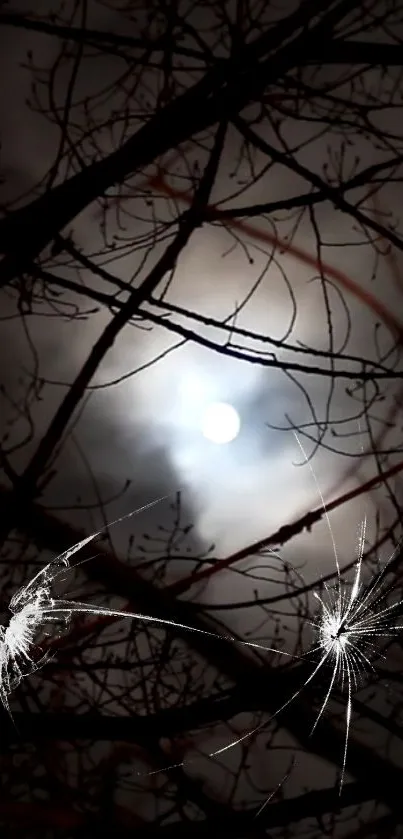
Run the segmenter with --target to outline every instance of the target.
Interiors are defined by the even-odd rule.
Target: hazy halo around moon
[[[203,435],[212,442],[219,444],[225,444],[234,440],[237,436],[241,426],[239,414],[233,406],[227,403],[219,402],[209,404],[203,415],[201,427]]]

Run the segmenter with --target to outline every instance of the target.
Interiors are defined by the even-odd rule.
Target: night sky
[[[367,522],[361,579],[367,584],[394,552],[385,605],[402,598],[399,564],[401,521],[403,283],[401,9],[391,0],[355,4],[336,0],[321,10],[309,3],[199,2],[38,2],[28,5],[16,1],[1,3],[0,16],[0,444],[1,609],[5,625],[10,595],[70,544],[104,526],[103,537],[71,557],[71,565],[89,560],[57,578],[51,594],[165,619],[274,648],[278,653],[138,620],[113,621],[73,616],[63,630],[51,625],[35,633],[28,658],[11,660],[15,685],[0,661],[16,729],[6,712],[2,721],[0,820],[5,836],[178,835],[216,830],[226,836],[400,836],[400,802],[391,790],[401,783],[401,635],[398,630],[375,637],[335,685],[314,736],[308,737],[332,680],[331,664],[307,682],[319,659],[315,625],[321,605],[314,593],[332,599],[338,563],[344,592],[351,591],[361,521]],[[220,444],[204,435],[206,414],[216,403],[229,405],[239,414],[239,434]],[[344,791],[339,801],[349,684],[353,702]],[[107,528],[107,523],[159,498],[154,507]],[[306,687],[280,718],[268,719],[306,682]],[[44,648],[55,657],[34,673]],[[235,741],[262,724],[257,736]],[[303,517],[318,509],[315,522]]]

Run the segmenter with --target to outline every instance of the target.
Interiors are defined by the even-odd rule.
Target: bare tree
[[[284,435],[296,430],[310,454],[331,453],[341,463],[327,510],[343,509],[376,489],[373,535],[364,557],[367,576],[375,572],[379,550],[390,551],[400,538],[402,447],[400,435],[402,329],[400,262],[403,243],[398,202],[402,176],[401,108],[402,12],[397,2],[335,0],[326,5],[239,2],[114,4],[80,1],[57,10],[51,2],[26,13],[3,3],[0,18],[2,42],[18,35],[27,51],[23,72],[32,85],[25,120],[41,135],[46,154],[26,140],[22,190],[12,161],[12,132],[5,121],[0,277],[5,347],[13,328],[14,366],[2,360],[1,526],[5,599],[45,559],[77,541],[76,514],[89,508],[79,497],[63,521],[51,499],[73,449],[88,395],[134,378],[182,346],[201,346],[212,356],[260,367],[297,394],[298,410],[266,418],[268,426]],[[74,625],[64,639],[46,642],[58,657],[17,692],[14,729],[4,719],[0,819],[25,834],[110,835],[112,829],[143,836],[219,832],[229,836],[292,835],[296,825],[308,835],[399,835],[401,647],[383,638],[380,651],[386,658],[354,696],[355,719],[348,760],[350,776],[339,801],[334,781],[343,748],[343,698],[339,690],[315,737],[308,736],[328,683],[327,674],[311,684],[312,662],[297,659],[307,647],[306,629],[313,612],[312,591],[321,591],[324,579],[306,579],[288,561],[271,559],[307,530],[313,546],[324,505],[285,517],[261,539],[219,558],[194,535],[179,495],[166,522],[119,552],[109,543],[82,567],[84,586],[99,585],[98,601],[123,600],[129,609],[235,639],[100,618]],[[224,288],[226,276],[195,278],[186,262],[193,249],[206,260],[215,243],[246,277],[233,293]],[[77,342],[79,350],[68,386],[46,346],[46,335],[60,328],[60,347]],[[264,654],[237,645],[234,627],[245,610],[253,616],[249,634],[289,655]],[[121,365],[115,378],[98,379],[123,340],[135,347],[130,370]],[[209,600],[207,584],[227,574],[229,592],[241,581],[245,599]],[[104,517],[107,500],[99,473],[86,476]],[[399,554],[390,569],[391,589],[398,598],[401,587]],[[218,756],[219,748],[266,722],[257,734]],[[277,717],[272,715],[305,682],[307,688]],[[359,254],[353,272],[335,253]],[[297,781],[299,762],[316,783]],[[144,334],[150,339],[145,357],[140,343]],[[13,96],[23,98],[16,81]]]

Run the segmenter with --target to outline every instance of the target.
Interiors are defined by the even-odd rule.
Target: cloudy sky
[[[116,495],[128,479],[133,483],[125,496],[107,508],[112,517],[157,497],[181,491],[187,516],[195,522],[195,544],[214,545],[221,556],[263,537],[320,503],[317,485],[291,431],[280,429],[311,422],[306,432],[316,435],[314,419],[323,420],[330,399],[330,422],[326,439],[337,453],[319,447],[311,464],[326,499],[375,474],[373,460],[351,461],[369,441],[355,416],[358,406],[340,378],[331,392],[330,378],[301,374],[291,377],[278,370],[229,358],[190,342],[173,349],[180,339],[161,326],[126,326],[92,382],[93,388],[75,428],[75,439],[66,444],[59,458],[59,469],[48,491],[49,505],[69,507],[79,494],[83,501],[94,502],[90,469],[105,500]],[[327,351],[329,347],[327,315],[322,285],[314,266],[317,244],[312,223],[306,218],[298,223],[292,242],[298,253],[274,249],[262,218],[251,223],[262,235],[242,233],[242,244],[229,229],[211,225],[196,232],[179,260],[164,301],[278,339]],[[399,319],[402,294],[386,258],[374,259],[374,253],[350,220],[324,203],[315,214],[320,229],[335,349],[342,346],[351,355],[375,358],[374,326],[380,322],[376,340],[385,353],[393,344],[393,335],[358,290],[366,289]],[[36,186],[47,173],[58,151],[59,131],[36,110],[49,106],[50,94],[38,70],[34,89],[26,52],[31,49],[34,66],[50,67],[57,54],[57,43],[43,34],[1,29],[1,74],[14,84],[1,86],[3,196],[10,201]],[[34,438],[15,453],[15,466],[21,469],[110,315],[104,310],[76,320],[45,317],[31,318],[25,325],[12,318],[1,322],[2,338],[13,358],[13,365],[2,355],[2,381],[14,395],[22,396],[34,372],[46,382],[40,400],[33,404]],[[303,188],[302,180],[277,165],[245,191],[246,163],[237,168],[240,144],[234,131],[229,131],[212,202],[225,199],[243,185],[241,204],[285,198]],[[127,212],[120,231],[113,201],[107,215],[107,237],[120,236],[117,256],[109,249],[107,269],[127,281],[143,259],[143,250],[124,245],[131,236],[149,236],[152,220],[170,218],[172,205],[163,194],[150,208],[141,197],[122,202]],[[332,519],[341,555],[348,556],[355,542],[358,523],[365,510],[372,517],[375,499],[386,517],[389,511],[377,492],[335,511]],[[221,447],[202,435],[203,416],[210,404],[219,401],[235,406],[242,425],[237,439]],[[285,550],[295,562],[308,551],[312,561],[307,573],[332,567],[334,560],[326,524],[320,524],[309,544],[304,534]],[[100,207],[96,205],[83,212],[68,232],[87,255],[96,255],[104,246]],[[96,59],[96,72],[79,71],[75,85],[75,101],[100,92],[115,81],[120,67],[117,59]],[[329,159],[328,136],[322,137],[307,122],[298,137],[300,161],[319,172]],[[362,167],[378,160],[373,144],[355,137],[343,151],[345,168],[358,156]],[[98,4],[90,7],[89,26],[122,28],[122,19]],[[385,211],[399,218],[398,187],[384,186],[380,200]],[[173,189],[180,189],[187,159],[182,156],[172,165],[167,181]],[[55,75],[52,96],[61,101],[70,77],[63,63]],[[386,399],[374,407],[374,429],[379,430],[376,418],[387,415],[394,398],[394,384],[387,385]],[[279,214],[275,226],[282,240],[290,236],[297,219]],[[101,121],[118,103],[102,97],[93,114]],[[114,138],[100,130],[100,143],[104,152],[112,151]],[[223,333],[195,324],[201,335],[222,341]],[[158,242],[148,251],[146,268],[155,262],[163,246]],[[17,441],[25,436],[27,424],[20,420],[11,431]],[[65,299],[89,311],[92,306],[71,296]],[[284,124],[284,139],[292,142],[293,125]],[[9,405],[1,415],[4,427],[14,410]],[[298,354],[281,350],[278,358],[296,360]],[[13,304],[3,292],[4,312],[11,313]],[[203,161],[202,151],[191,150],[189,159]],[[335,138],[331,156],[336,160],[341,147]],[[71,117],[83,119],[79,104]],[[345,290],[344,276],[357,291]],[[170,512],[153,511],[156,521]],[[302,437],[308,455],[313,443]],[[151,367],[148,363],[171,350]],[[263,167],[263,158],[257,157],[255,165]],[[89,153],[88,140],[80,147]]]
[[[194,518],[199,537],[224,554],[266,534],[318,503],[318,492],[308,467],[296,468],[302,455],[291,432],[275,431],[270,425],[287,427],[286,414],[294,424],[312,421],[312,414],[299,383],[305,388],[319,417],[323,415],[329,394],[329,379],[301,374],[295,383],[279,371],[231,359],[187,342],[154,365],[106,388],[106,384],[139,368],[179,341],[177,337],[157,326],[147,331],[128,326],[109,353],[96,378],[94,389],[75,430],[104,496],[114,494],[128,477],[132,480],[133,502],[148,500],[162,493],[182,490],[186,504]],[[271,244],[246,236],[247,249],[236,243],[230,232],[214,227],[197,232],[180,259],[166,300],[219,320],[231,317],[262,274],[261,283],[237,316],[236,325],[280,339],[291,329],[290,341],[326,350],[328,339],[325,307],[318,272],[291,253],[273,257]],[[44,65],[51,61],[55,43],[44,35],[13,31],[12,45],[7,28],[2,30],[2,77],[13,78],[13,86],[1,86],[2,139],[2,167],[6,198],[35,185],[48,169],[57,149],[58,131],[26,106],[26,97],[32,95],[30,71],[20,66],[30,48],[34,59]],[[53,383],[45,386],[44,398],[34,409],[37,419],[35,432],[38,437],[109,316],[103,312],[74,323],[41,318],[29,322],[29,337],[15,320],[2,322],[2,331],[18,364],[3,367],[3,380],[11,385],[23,369],[32,372],[33,358],[27,339],[36,347],[39,375]],[[373,281],[374,254],[350,221],[326,205],[316,213],[323,240],[323,260],[395,310],[402,299],[385,260],[379,265]],[[372,358],[375,316],[368,306],[344,290],[335,279],[328,289],[336,348],[351,329],[346,352]],[[202,416],[210,402],[227,401],[239,411],[242,429],[237,439],[224,447],[207,441],[201,433]],[[319,450],[312,462],[324,495],[336,487],[351,464],[345,454],[356,454],[363,443],[356,435],[336,440],[339,456]],[[63,467],[51,489],[52,497],[67,505],[79,491],[87,499],[92,493],[79,458],[66,447],[62,457]],[[278,167],[241,197],[243,203],[280,198],[294,193],[300,185],[296,177]],[[74,240],[88,253],[94,253],[100,244],[99,211],[92,207],[74,224]],[[367,499],[337,513],[334,520],[344,547],[354,542],[357,520],[371,501]],[[240,146],[230,133],[213,201],[228,194],[231,176]],[[76,99],[112,80],[116,68],[112,59],[101,64],[98,60],[96,82],[82,73],[76,85]],[[331,417],[336,421],[355,414],[351,397],[345,393],[346,381],[337,382],[332,398]],[[312,168],[327,156],[327,140],[318,138],[302,149],[301,160]],[[307,220],[300,224],[293,243],[312,257],[317,247],[311,223]],[[126,279],[140,257],[127,255],[108,263],[109,270]],[[359,155],[361,166],[375,159],[376,152],[362,141],[346,153]],[[98,26],[109,25],[114,16],[97,6],[93,23]],[[392,188],[382,199],[389,210],[399,209]],[[278,228],[282,238],[290,234],[290,222],[280,218]],[[382,325],[379,340],[387,347],[392,342],[388,330]],[[135,222],[137,235],[149,228],[143,208],[143,219]],[[55,79],[59,94],[67,80],[63,69]],[[373,463],[362,466],[359,477],[373,474]],[[15,459],[23,463],[31,446],[26,446]],[[345,435],[354,431],[354,421],[342,428]],[[159,214],[170,212],[160,200]],[[158,245],[148,261],[155,259],[160,250]],[[321,548],[326,535],[316,537]],[[217,336],[218,332],[205,330],[203,334]],[[131,506],[130,493],[123,504]],[[109,221],[112,236],[113,215]]]

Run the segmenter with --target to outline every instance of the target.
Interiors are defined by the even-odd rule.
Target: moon
[[[205,438],[217,444],[225,444],[234,440],[239,433],[241,424],[239,414],[233,406],[227,403],[217,402],[209,405],[205,411],[202,420],[202,432]]]

